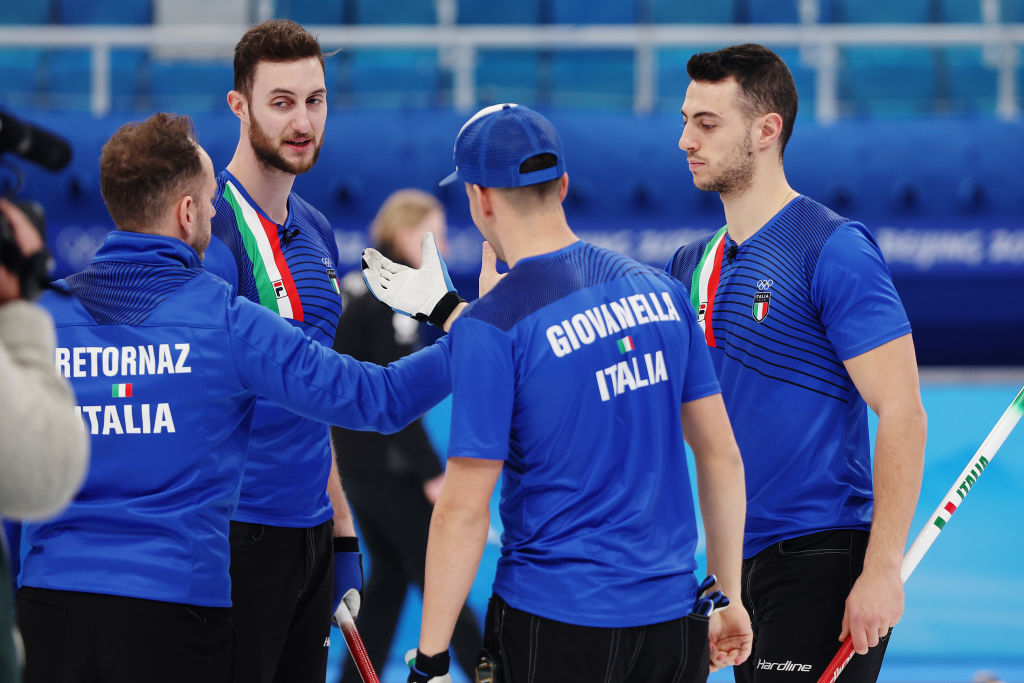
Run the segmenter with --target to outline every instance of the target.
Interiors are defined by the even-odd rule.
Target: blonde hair
[[[380,207],[370,227],[370,238],[377,247],[389,250],[393,248],[396,235],[402,230],[418,226],[431,211],[437,211],[444,215],[443,205],[432,194],[416,189],[409,188],[393,192]]]

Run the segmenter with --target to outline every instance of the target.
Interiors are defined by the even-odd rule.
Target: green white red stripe
[[[236,223],[246,251],[253,265],[253,274],[261,304],[284,317],[300,321],[304,319],[302,306],[290,270],[282,252],[278,236],[278,226],[253,207],[230,180],[225,183],[224,197],[235,213]]]
[[[713,316],[714,302],[719,282],[727,225],[718,231],[708,244],[694,272],[690,288],[691,302],[698,317],[698,321],[704,333],[707,346],[716,347],[713,328]]]
[[[626,353],[634,350],[635,346],[631,336],[627,336],[622,338],[617,341],[618,348],[621,353]]]
[[[117,398],[132,397],[132,383],[117,383],[112,385],[112,397]]]

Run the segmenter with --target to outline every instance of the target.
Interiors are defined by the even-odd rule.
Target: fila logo
[[[786,672],[811,672],[811,665],[795,663],[789,660],[782,662],[770,662],[759,658],[757,663],[756,668],[760,670]]]
[[[698,322],[703,322],[705,319],[708,303],[709,302],[705,301],[700,302],[697,314],[697,318]]]
[[[772,287],[774,283],[772,279],[767,279],[765,280],[758,280],[757,285],[757,289],[761,291],[766,291]]]
[[[287,291],[282,280],[277,280],[272,282],[272,287],[274,291],[275,295],[277,299],[287,298]]]

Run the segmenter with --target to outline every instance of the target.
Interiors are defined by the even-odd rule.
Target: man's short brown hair
[[[770,113],[778,113],[782,120],[782,129],[780,137],[780,158],[783,154],[792,133],[798,108],[798,95],[792,74],[782,59],[770,49],[758,44],[743,44],[728,47],[712,52],[702,52],[694,55],[688,60],[687,73],[693,81],[716,83],[732,78],[737,82],[743,107],[751,118]]]
[[[199,147],[196,141],[191,119],[187,116],[162,113],[156,113],[141,123],[135,122],[123,125],[102,148],[100,160],[100,183],[102,195],[111,216],[119,229],[145,233],[155,226],[171,201],[199,178],[203,170]]]
[[[256,68],[260,61],[281,62],[289,62],[314,57],[318,59],[322,68],[324,67],[324,55],[317,39],[296,22],[284,18],[265,21],[250,28],[236,44],[234,54],[234,89],[250,99]]]

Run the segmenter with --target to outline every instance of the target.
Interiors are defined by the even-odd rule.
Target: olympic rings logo
[[[771,288],[774,283],[772,279],[768,279],[766,280],[759,280],[757,283],[757,289],[761,291],[765,291]]]

